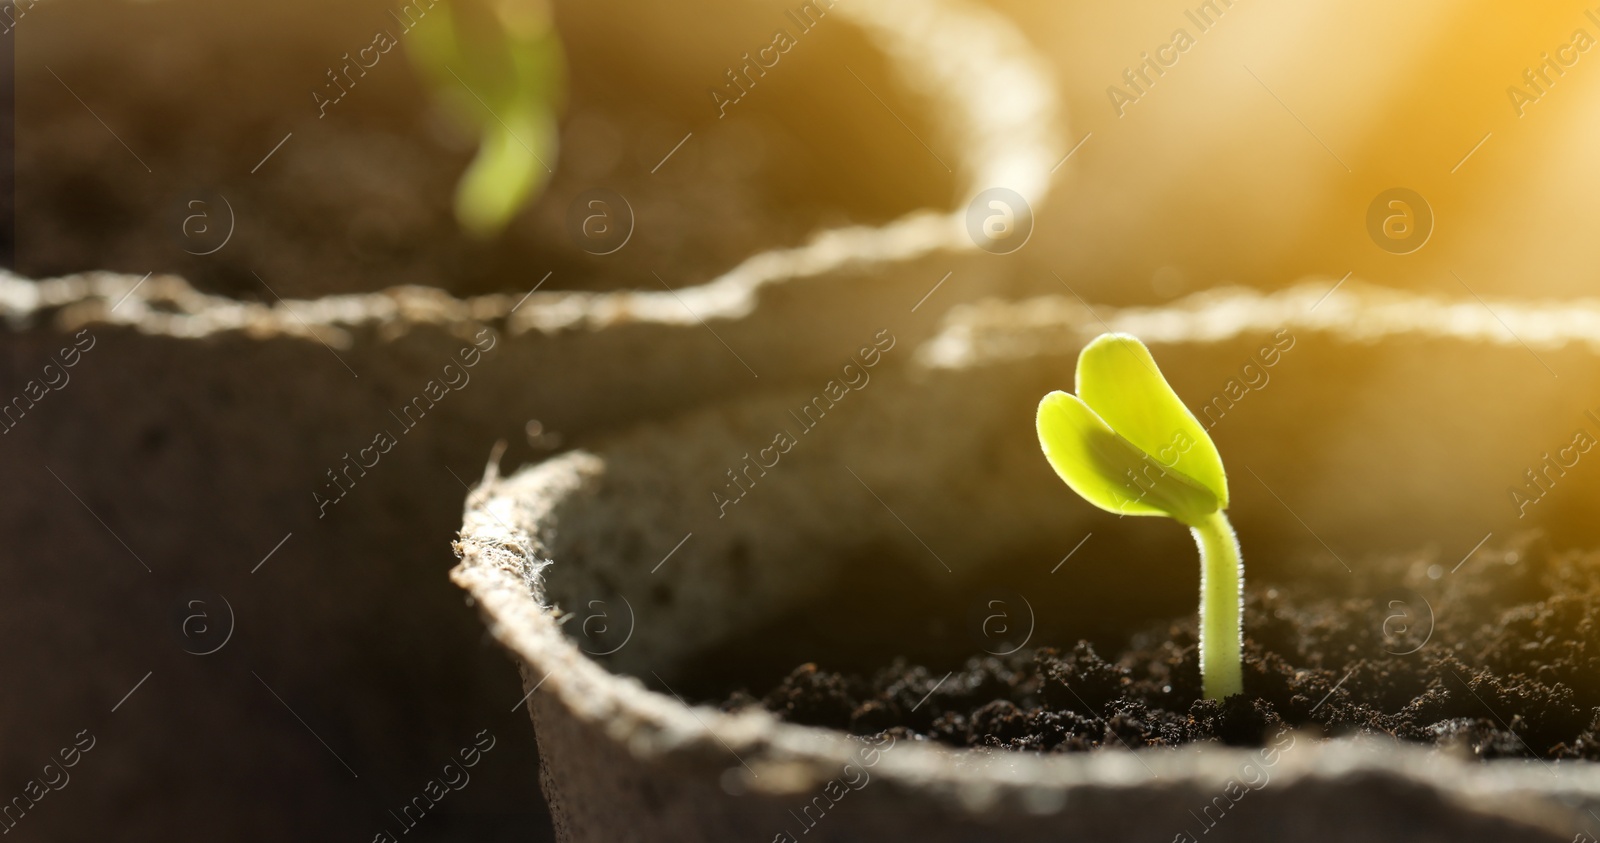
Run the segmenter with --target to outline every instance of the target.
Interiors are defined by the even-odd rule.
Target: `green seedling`
[[[1200,657],[1205,698],[1219,700],[1242,691],[1242,643],[1241,610],[1243,570],[1238,541],[1224,511],[1228,504],[1227,480],[1219,453],[1204,428],[1167,383],[1146,346],[1130,334],[1102,334],[1082,350],[1076,365],[1076,395],[1054,390],[1040,401],[1036,421],[1041,446],[1050,465],[1072,490],[1095,506],[1120,515],[1171,517],[1191,529],[1201,556]]]
[[[458,183],[454,202],[456,218],[464,230],[481,239],[501,232],[515,213],[543,187],[555,164],[558,142],[556,114],[566,89],[564,55],[547,0],[450,0],[433,5],[426,19],[409,35],[409,52],[417,69],[455,120],[479,138],[479,150]]]

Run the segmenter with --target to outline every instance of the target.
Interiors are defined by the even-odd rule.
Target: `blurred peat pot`
[[[762,387],[787,388],[834,372],[884,311],[900,314],[904,346],[930,334],[947,307],[1003,285],[1003,259],[978,248],[966,223],[966,200],[994,184],[1010,184],[1042,207],[1062,148],[1051,88],[1015,31],[987,11],[956,2],[826,8],[784,63],[833,62],[844,92],[819,92],[780,65],[738,108],[751,119],[721,121],[705,92],[774,33],[769,9],[716,1],[694,12],[614,3],[558,3],[573,78],[560,163],[549,188],[496,244],[476,245],[455,233],[448,196],[471,147],[438,124],[399,54],[388,55],[321,118],[309,95],[342,55],[395,26],[386,3],[242,5],[62,1],[32,10],[19,24],[18,75],[18,272],[0,279],[10,465],[0,513],[11,558],[38,564],[5,566],[11,639],[31,642],[11,658],[16,691],[0,709],[18,782],[86,722],[101,740],[93,755],[105,789],[128,803],[118,838],[165,841],[184,822],[225,838],[372,835],[472,737],[488,727],[500,745],[436,830],[481,839],[535,826],[541,813],[515,681],[444,577],[463,498],[497,440],[510,441],[509,459],[531,460],[613,428]],[[625,200],[633,235],[616,250],[567,225],[593,189]],[[60,839],[88,838],[104,817],[42,806],[25,821]],[[896,165],[916,140],[881,129],[899,118],[941,148],[915,178]],[[246,817],[233,800],[243,787],[294,808]],[[96,623],[40,638],[60,617],[85,615]],[[1002,82],[1017,91],[1003,110],[985,93]]]

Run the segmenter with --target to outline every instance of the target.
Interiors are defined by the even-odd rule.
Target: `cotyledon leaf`
[[[1076,372],[1076,393],[1109,427],[1171,472],[1178,474],[1209,491],[1216,499],[1218,508],[1227,508],[1229,499],[1226,477],[1221,458],[1208,433],[1167,382],[1144,343],[1129,334],[1114,333],[1098,336],[1079,355]]]
[[[1131,515],[1165,515],[1190,524],[1219,508],[1219,501],[1211,491],[1184,476],[1156,464],[1150,456],[1118,434],[1084,402],[1072,394],[1054,390],[1039,403],[1036,424],[1041,446],[1051,466],[1066,484],[1090,503],[1113,513]]]

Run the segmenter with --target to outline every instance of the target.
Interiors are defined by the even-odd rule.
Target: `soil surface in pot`
[[[1202,700],[1195,619],[1193,615],[1138,632],[1117,652],[1100,653],[1087,640],[1066,648],[1036,647],[1001,656],[979,654],[949,671],[896,658],[875,671],[832,671],[824,659],[799,665],[773,687],[735,692],[721,700],[725,710],[761,705],[784,720],[869,735],[884,733],[964,747],[1056,753],[1210,742],[1257,746],[1288,725],[1333,736],[1355,734],[1434,745],[1474,756],[1600,760],[1600,554],[1552,554],[1531,543],[1495,554],[1486,550],[1453,573],[1432,559],[1413,560],[1406,582],[1415,590],[1386,588],[1376,575],[1354,574],[1341,585],[1248,584],[1245,608],[1245,692],[1220,702]]]
[[[451,211],[456,184],[477,150],[474,134],[457,123],[399,49],[343,94],[328,81],[379,31],[406,45],[410,39],[384,3],[266,5],[255,11],[191,0],[159,3],[93,2],[84,16],[62,18],[17,58],[15,202],[29,212],[17,218],[14,240],[0,240],[5,266],[36,279],[92,270],[181,274],[203,292],[262,302],[423,285],[460,295],[525,293],[549,272],[541,291],[675,288],[707,282],[759,251],[802,245],[814,232],[841,225],[881,225],[919,208],[946,206],[961,189],[944,169],[898,165],[904,144],[882,142],[878,111],[867,83],[924,133],[929,114],[892,75],[883,53],[855,26],[821,26],[760,91],[723,118],[706,90],[739,55],[677,56],[669,69],[639,52],[643,42],[672,54],[698,45],[605,30],[604,13],[561,3],[569,84],[551,180],[498,235],[482,242],[463,232]],[[227,95],[196,102],[195,79]],[[705,85],[679,82],[700,66]],[[339,100],[320,108],[312,92]],[[865,81],[850,78],[845,59]]]

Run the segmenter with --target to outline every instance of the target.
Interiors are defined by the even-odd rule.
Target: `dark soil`
[[[1600,557],[1522,549],[1481,550],[1453,573],[1437,563],[1416,563],[1405,582],[1416,590],[1369,590],[1373,596],[1329,596],[1330,587],[1248,586],[1245,610],[1245,692],[1220,702],[1202,700],[1194,617],[1135,634],[1121,653],[1099,653],[1086,641],[1065,649],[1041,647],[1002,657],[977,655],[949,675],[899,659],[869,675],[831,672],[824,662],[802,664],[759,699],[740,692],[725,701],[725,709],[761,704],[784,720],[870,735],[884,732],[956,746],[1052,752],[1167,746],[1210,741],[1252,747],[1287,725],[1334,736],[1357,734],[1447,747],[1483,758],[1600,759]]]

